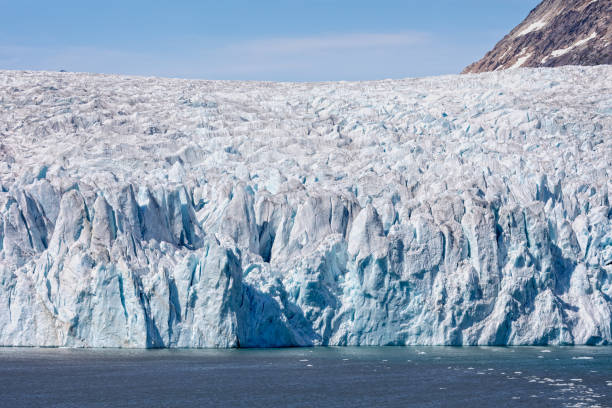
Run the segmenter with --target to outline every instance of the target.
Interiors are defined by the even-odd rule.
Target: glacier
[[[612,66],[519,70],[472,75],[360,82],[286,83],[185,80],[71,73],[0,71],[0,346],[176,348],[348,345],[612,345],[612,238],[610,197],[612,150]]]

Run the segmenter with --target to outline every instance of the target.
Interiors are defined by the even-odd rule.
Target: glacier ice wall
[[[202,81],[42,72],[0,72],[0,345],[91,347],[250,347],[302,345],[439,345],[612,344],[612,238],[610,198],[612,155],[612,66],[508,71],[476,75],[350,83],[277,83]]]

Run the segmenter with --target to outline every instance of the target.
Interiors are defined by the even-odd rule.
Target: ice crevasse
[[[612,238],[610,197],[612,160],[612,70],[612,66],[529,69],[473,75],[365,82],[287,83],[202,81],[65,73],[0,71],[0,346],[133,347],[262,347],[328,345],[539,345],[612,343]]]

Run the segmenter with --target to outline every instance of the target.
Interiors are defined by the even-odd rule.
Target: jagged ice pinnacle
[[[347,83],[279,83],[200,81],[61,73],[0,71],[0,345],[91,347],[223,347],[313,345],[399,345],[612,344],[612,238],[610,198],[612,156],[612,66],[586,68],[534,69],[473,75]]]

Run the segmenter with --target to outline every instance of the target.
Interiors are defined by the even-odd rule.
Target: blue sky
[[[60,70],[194,78],[299,81],[383,79],[458,73],[466,65],[481,57],[538,4],[540,0],[432,0],[428,1],[394,0],[250,0],[200,1],[82,0],[78,1],[20,0],[14,1],[0,0],[0,69]]]

